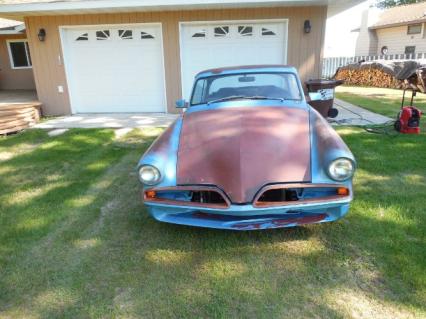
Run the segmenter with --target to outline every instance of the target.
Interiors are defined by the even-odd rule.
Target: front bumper
[[[244,205],[231,205],[230,207],[221,209],[214,208],[196,207],[172,205],[166,205],[158,203],[145,202],[150,214],[158,221],[176,224],[220,229],[239,230],[251,230],[290,227],[307,224],[329,222],[337,220],[343,217],[348,212],[349,208],[350,198],[344,200],[316,203],[290,205],[278,207],[258,208],[250,204]]]

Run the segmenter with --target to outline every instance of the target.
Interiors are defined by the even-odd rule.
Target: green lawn
[[[336,97],[348,102],[362,107],[369,110],[389,117],[395,119],[400,110],[403,91],[399,90],[382,88],[358,87],[342,86],[336,88]],[[419,108],[424,113],[423,120],[421,123],[421,128],[424,132],[426,129],[426,94],[417,93],[413,105]],[[411,92],[407,91],[405,101],[405,105],[410,105]]]
[[[153,140],[158,130],[135,131],[117,140],[112,130],[71,130],[61,136],[50,137],[42,130],[29,130],[21,134],[0,139],[0,318],[183,318],[187,317],[244,318],[421,318],[426,316],[426,141],[425,136],[386,136],[370,134],[360,129],[346,128],[339,130],[357,157],[359,169],[355,179],[355,200],[348,216],[339,222],[288,229],[252,232],[235,232],[199,229],[159,223],[150,218],[139,199],[139,188],[135,168],[138,158]]]

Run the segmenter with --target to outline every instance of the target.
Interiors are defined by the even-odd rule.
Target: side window
[[[199,104],[204,100],[204,96],[206,83],[206,80],[198,80],[195,85],[192,97],[191,102],[192,105]]]
[[[405,54],[414,54],[415,52],[415,48],[417,47],[413,46],[406,46],[405,49]]]
[[[407,34],[410,35],[417,34],[421,34],[422,29],[422,25],[420,24],[416,24],[412,25],[408,25],[407,30]]]
[[[298,88],[298,84],[296,76],[292,75],[288,75],[284,77],[285,82],[284,89],[288,92],[285,92],[289,95],[287,98],[295,99],[297,100],[302,98],[300,91],[296,88]]]
[[[33,65],[32,64],[29,48],[28,43],[26,40],[15,40],[17,41],[12,41],[8,42],[8,49],[10,58],[11,66],[13,69],[24,68],[29,68]]]

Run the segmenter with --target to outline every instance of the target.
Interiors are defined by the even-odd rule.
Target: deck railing
[[[323,59],[322,74],[322,78],[328,78],[332,77],[340,66],[344,66],[348,64],[357,62],[365,60],[366,61],[403,61],[412,60],[417,61],[421,63],[426,63],[426,53],[416,53],[414,54],[398,54],[382,55],[366,56],[344,57],[331,57]]]

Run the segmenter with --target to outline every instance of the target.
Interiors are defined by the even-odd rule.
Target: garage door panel
[[[126,104],[122,104],[122,100],[120,96],[114,95],[107,95],[103,96],[93,95],[83,95],[81,100],[78,101],[83,109],[90,108],[93,113],[109,113],[109,111],[105,111],[104,106],[105,104],[110,102],[114,103],[115,107],[114,112],[133,113],[131,112],[141,112],[140,108],[141,102],[144,106],[144,112],[156,112],[157,104],[145,96],[126,96]]]
[[[190,93],[194,77],[199,72],[206,69],[238,65],[273,64],[286,64],[287,37],[287,21],[276,21],[278,22],[252,21],[216,22],[205,23],[183,23],[181,29],[181,48],[183,97],[188,98]]]
[[[164,75],[161,30],[160,25],[129,25],[127,26],[97,26],[88,28],[68,29],[64,30],[67,72],[67,77],[70,89],[72,104],[74,112],[164,112],[165,108]],[[106,40],[98,40],[99,36]]]

